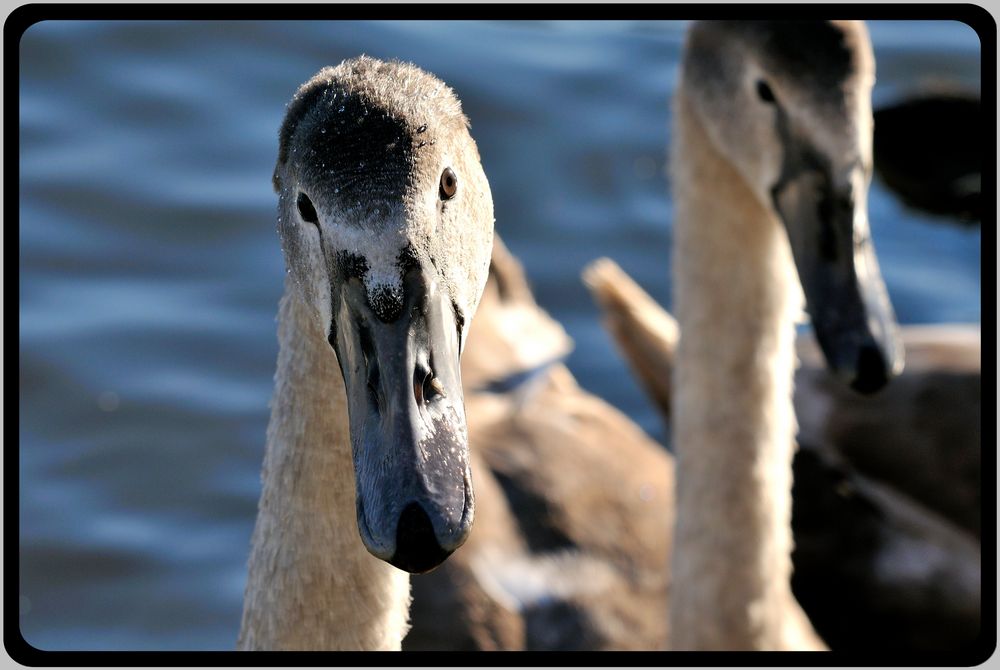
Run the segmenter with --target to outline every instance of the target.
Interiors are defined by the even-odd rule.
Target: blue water
[[[562,322],[577,345],[568,363],[582,384],[621,408],[657,438],[662,436],[658,421],[605,334],[578,273],[588,261],[605,254],[615,259],[662,303],[669,306],[670,205],[664,174],[669,108],[685,23],[451,23],[160,22],[45,22],[29,28],[20,46],[20,371],[20,627],[27,641],[42,649],[228,649],[235,645],[249,541],[255,515],[276,348],[274,317],[284,270],[275,229],[275,199],[270,182],[279,123],[294,89],[321,67],[361,53],[413,61],[451,83],[463,101],[495,196],[497,230],[524,264],[540,304]],[[905,208],[875,179],[870,197],[870,217],[884,275],[901,323],[980,321],[980,232]],[[979,41],[968,26],[946,22],[871,23],[878,65],[876,106],[941,82],[979,90]]]

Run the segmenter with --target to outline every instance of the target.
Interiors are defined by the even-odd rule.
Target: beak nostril
[[[445,391],[443,385],[430,369],[423,376],[423,378],[418,380],[420,374],[419,369],[414,376],[414,396],[418,404],[428,402],[438,397],[445,397]]]

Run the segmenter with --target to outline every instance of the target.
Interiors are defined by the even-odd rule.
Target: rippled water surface
[[[668,136],[668,96],[674,85],[684,23],[533,23],[43,22],[28,29],[20,46],[20,408],[20,627],[28,642],[43,649],[232,649],[238,628],[248,546],[255,514],[276,347],[274,318],[284,270],[274,225],[276,200],[270,184],[279,123],[294,89],[321,67],[360,53],[411,60],[449,82],[464,102],[495,198],[497,229],[524,264],[541,305],[563,323],[577,345],[568,363],[583,385],[607,398],[661,438],[656,417],[616,353],[578,276],[584,264],[603,254],[614,258],[660,301],[669,306],[670,205],[663,167]],[[980,232],[906,209],[875,180],[869,202],[873,233],[892,300],[902,323],[980,320]],[[876,106],[940,81],[979,89],[979,41],[963,23],[871,23],[878,66]]]

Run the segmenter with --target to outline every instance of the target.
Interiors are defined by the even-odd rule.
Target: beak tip
[[[426,574],[434,570],[438,567],[450,556],[451,552],[446,552],[427,560],[422,560],[415,562],[406,557],[400,557],[398,553],[393,555],[387,562],[398,569],[411,574]]]
[[[411,502],[403,511],[398,522],[395,552],[388,562],[400,569],[415,574],[425,573],[434,569],[452,554],[455,548],[445,548],[438,539],[430,519],[423,507],[417,502]],[[463,536],[458,544],[465,542]]]
[[[862,394],[869,395],[881,390],[898,371],[901,366],[894,356],[874,344],[870,343],[860,347],[853,369],[853,377],[850,383],[851,388]]]

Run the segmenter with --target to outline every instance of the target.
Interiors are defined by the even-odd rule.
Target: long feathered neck
[[[263,488],[253,540],[238,649],[398,650],[407,628],[409,604],[409,575],[368,554],[357,530],[354,481],[345,388],[336,357],[309,311],[297,297],[289,278],[279,308],[279,354],[262,477]]]
[[[670,610],[672,646],[677,649],[780,649],[799,645],[812,646],[814,635],[790,593],[791,551],[791,466],[795,428],[791,394],[794,365],[794,320],[801,310],[801,294],[788,243],[780,222],[759,203],[735,169],[716,152],[681,91],[675,101],[672,168],[676,209],[673,265],[676,309],[681,332],[674,383],[677,399],[672,438],[677,456],[677,497]]]

